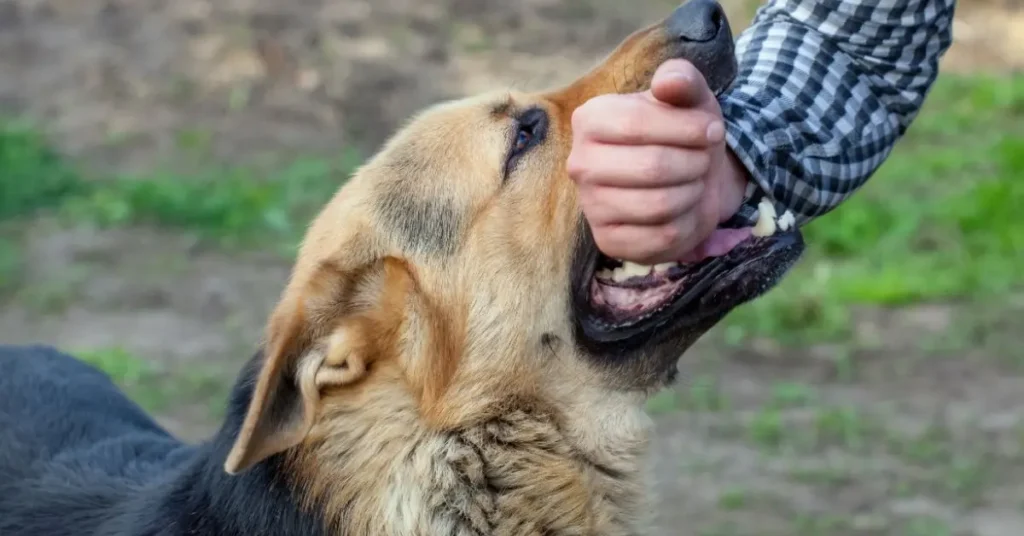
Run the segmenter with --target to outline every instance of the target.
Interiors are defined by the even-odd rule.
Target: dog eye
[[[525,126],[521,126],[518,131],[515,145],[513,151],[517,153],[526,149],[532,141],[534,137],[531,127]]]
[[[515,137],[510,146],[506,158],[504,178],[507,179],[516,166],[516,163],[520,157],[543,142],[546,136],[548,124],[548,115],[542,108],[531,108],[520,113],[516,118],[517,127]]]

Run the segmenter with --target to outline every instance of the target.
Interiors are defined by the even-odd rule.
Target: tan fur
[[[238,472],[273,454],[283,451],[308,508],[320,510],[337,534],[353,535],[639,535],[644,501],[641,482],[650,421],[641,409],[646,393],[624,391],[577,351],[570,321],[568,288],[579,213],[575,191],[564,169],[571,142],[571,113],[586,100],[602,93],[635,91],[645,86],[664,56],[664,33],[657,24],[631,36],[603,63],[568,87],[539,94],[495,93],[438,105],[415,117],[337,193],[309,228],[291,278],[267,326],[266,359],[244,427],[225,466],[229,472]],[[551,120],[546,142],[524,157],[506,184],[502,179],[502,164],[512,131],[511,112],[533,106],[544,107]],[[282,382],[292,382],[301,396],[289,398]]]

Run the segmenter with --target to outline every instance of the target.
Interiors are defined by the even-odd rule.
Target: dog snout
[[[727,25],[725,14],[721,5],[715,0],[689,0],[674,11],[667,21],[667,28],[672,37],[684,43],[705,43],[714,40]]]
[[[689,0],[676,9],[666,20],[663,26],[671,57],[685,59],[691,62],[704,75],[711,90],[717,95],[723,93],[731,84],[737,73],[734,42],[728,20],[723,8],[717,0]]]

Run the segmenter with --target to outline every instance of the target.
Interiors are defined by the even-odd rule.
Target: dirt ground
[[[24,114],[39,121],[64,151],[99,170],[146,170],[172,162],[184,132],[210,132],[212,156],[224,161],[336,151],[350,144],[369,152],[408,114],[433,101],[498,86],[534,87],[572,76],[640,25],[664,15],[674,4],[666,0],[294,0],[0,0],[0,112]],[[897,311],[864,311],[851,344],[784,351],[769,341],[735,349],[710,336],[691,352],[684,375],[713,374],[720,386],[716,400],[728,400],[730,411],[674,411],[659,415],[654,478],[658,483],[657,535],[771,535],[852,534],[1017,536],[1024,530],[1024,399],[1024,377],[1001,356],[1024,344],[1024,315],[1009,316],[996,346],[955,345],[943,337],[975,312],[952,306],[930,306]],[[0,341],[47,341],[68,349],[121,347],[173,369],[203,367],[228,378],[253,349],[262,323],[287,274],[288,265],[272,254],[221,252],[169,231],[66,229],[41,221],[30,231],[27,291],[0,306]],[[951,70],[1024,70],[1024,6],[974,0],[960,3],[956,42],[944,65]],[[840,428],[845,444],[859,437],[867,443],[856,448],[785,448],[767,457],[765,446],[779,446],[761,409],[787,381],[815,386],[815,407],[854,406],[858,414],[818,431]],[[937,429],[949,437],[949,462],[941,470],[872,444],[903,444],[866,424],[879,415],[898,430]],[[215,420],[206,409],[180,400],[161,415],[172,430],[194,440],[209,432]],[[798,404],[773,414],[785,422],[830,421]],[[728,3],[734,28],[743,28],[757,2]],[[977,473],[985,475],[985,489],[971,496]],[[938,351],[922,349],[931,340],[941,341]]]

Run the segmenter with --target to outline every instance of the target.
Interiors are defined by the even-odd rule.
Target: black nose
[[[726,20],[723,8],[716,0],[690,0],[674,11],[668,21],[668,31],[682,42],[707,42],[718,36]]]

